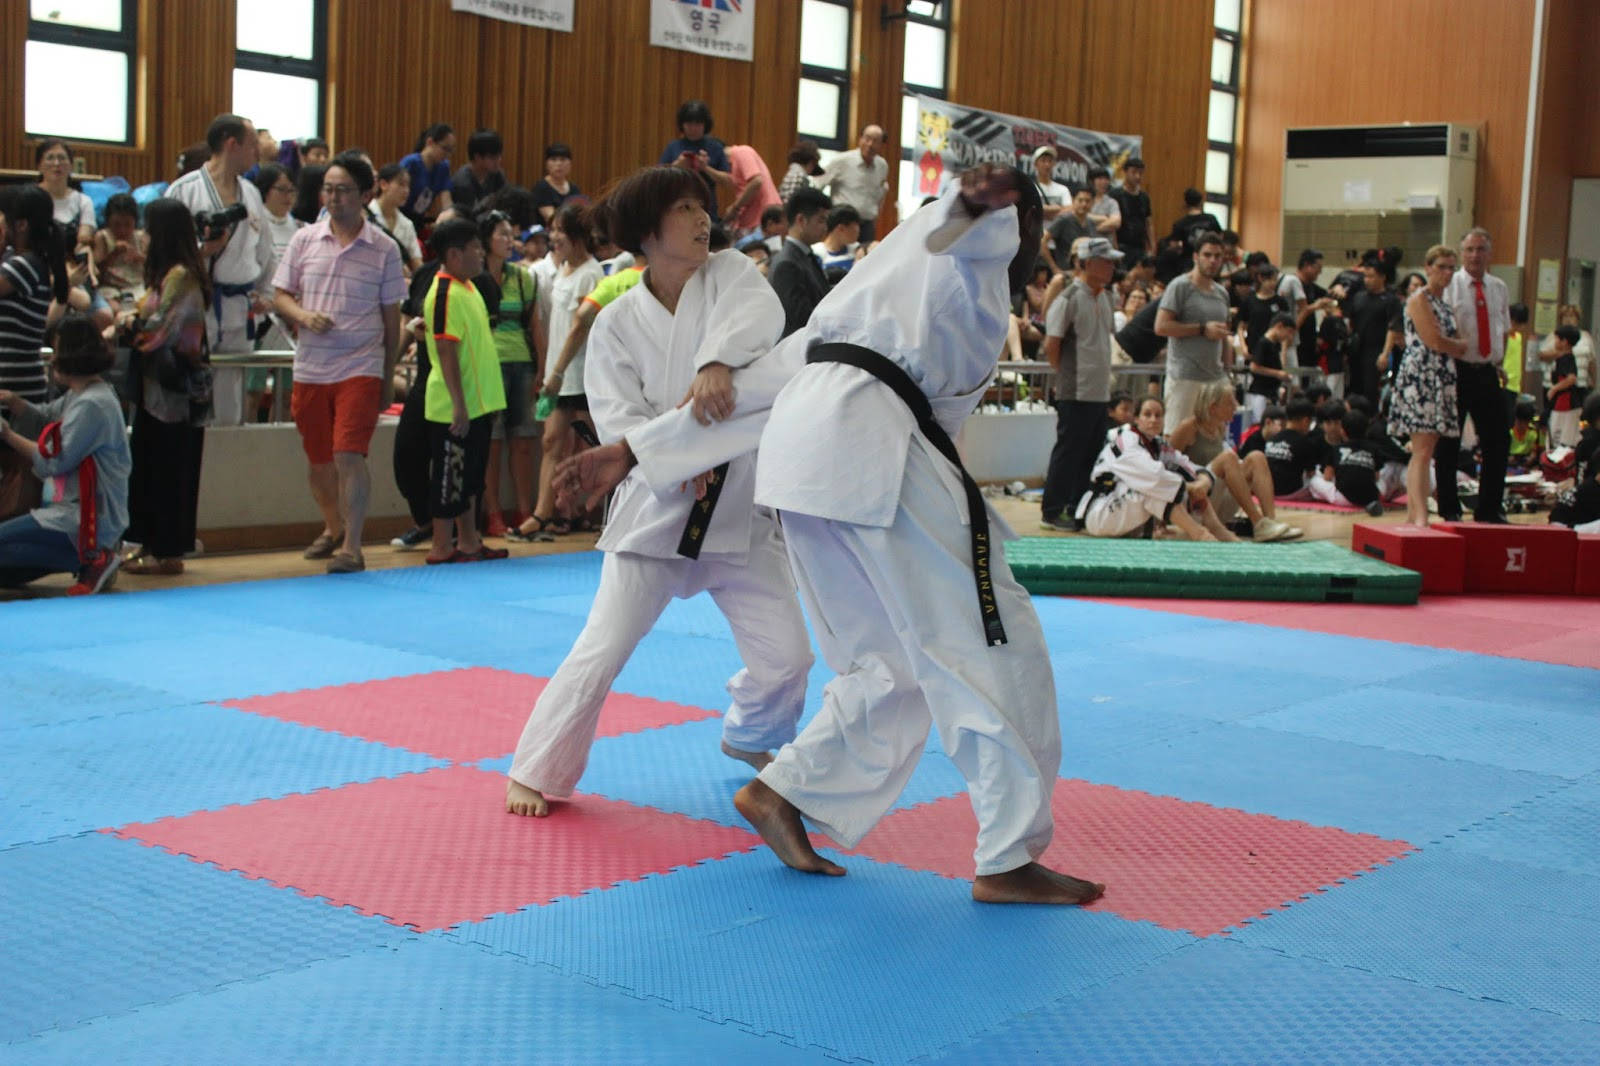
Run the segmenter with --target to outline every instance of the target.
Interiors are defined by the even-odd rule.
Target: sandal
[[[555,535],[551,528],[555,521],[531,514],[524,522],[508,530],[505,535],[506,539],[519,543],[537,543],[554,541]],[[525,530],[521,527],[530,522],[536,525],[532,530]]]
[[[120,569],[125,573],[146,576],[175,576],[184,573],[184,561],[180,558],[159,558],[144,554],[129,562],[123,564]]]
[[[502,548],[491,548],[486,545],[481,545],[477,551],[470,553],[462,552],[458,550],[454,553],[453,562],[468,562],[491,561],[509,558],[509,552]]]
[[[440,565],[451,564],[468,561],[468,557],[463,553],[458,550],[454,550],[449,556],[442,558],[434,558],[430,556],[425,556],[424,561],[427,565]]]
[[[335,535],[324,532],[318,535],[313,541],[303,552],[303,557],[308,560],[328,559],[333,555],[336,549],[343,541],[343,534]]]

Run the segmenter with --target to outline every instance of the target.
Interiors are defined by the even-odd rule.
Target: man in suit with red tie
[[[1452,307],[1460,336],[1467,343],[1467,352],[1457,360],[1458,409],[1463,422],[1471,416],[1481,450],[1480,489],[1475,511],[1477,522],[1506,523],[1502,502],[1509,451],[1509,424],[1500,382],[1500,365],[1504,358],[1506,337],[1510,329],[1509,296],[1505,282],[1487,272],[1492,245],[1489,233],[1479,226],[1468,231],[1461,243],[1461,266],[1447,287],[1445,297]],[[1436,450],[1435,467],[1439,515],[1446,520],[1459,520],[1462,516],[1455,482],[1461,441],[1456,437],[1441,437]]]

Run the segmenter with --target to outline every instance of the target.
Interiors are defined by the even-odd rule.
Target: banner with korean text
[[[452,0],[452,10],[569,33],[573,31],[574,9],[575,0]]]
[[[917,194],[936,195],[964,171],[982,163],[1012,165],[1032,175],[1032,155],[1041,145],[1052,145],[1057,152],[1054,179],[1064,184],[1087,184],[1087,171],[1096,164],[1108,168],[1114,183],[1120,180],[1121,163],[1140,154],[1141,136],[1105,133],[968,107],[919,94],[916,146],[912,154],[918,173]]]
[[[654,45],[749,62],[753,61],[753,34],[756,0],[651,0],[650,43]]]

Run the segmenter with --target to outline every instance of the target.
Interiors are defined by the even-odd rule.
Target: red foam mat
[[[1417,605],[1333,604],[1284,604],[1256,601],[1115,598],[1091,597],[1093,602],[1324,633],[1388,641],[1581,667],[1600,668],[1600,643],[1592,635],[1600,630],[1600,601],[1564,596],[1473,595],[1425,597]]]
[[[503,670],[477,667],[227,701],[226,706],[462,762],[502,756],[513,751],[529,714],[549,680]],[[613,736],[717,716],[715,711],[612,692],[603,708],[596,736]]]
[[[504,810],[505,776],[468,767],[452,767],[118,828],[115,834],[278,885],[425,931],[506,912],[746,850],[760,842],[747,831],[589,795],[556,805],[547,819],[512,816]]]
[[[1041,860],[1053,868],[1107,883],[1106,895],[1090,907],[1207,937],[1413,851],[1408,843],[1077,780],[1059,780],[1053,795],[1056,838]],[[973,877],[972,853],[977,829],[968,798],[964,794],[889,814],[861,843],[858,852],[872,858],[965,880]]]

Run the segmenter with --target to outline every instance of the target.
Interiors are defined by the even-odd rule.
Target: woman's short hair
[[[276,184],[279,179],[287,173],[281,165],[274,163],[261,164],[253,182],[264,200]],[[109,200],[107,207],[109,215]]]
[[[379,182],[392,182],[404,174],[410,175],[408,171],[398,163],[389,163],[380,168],[377,173],[376,177]]]
[[[650,166],[642,169],[616,183],[603,197],[592,212],[593,227],[607,234],[612,243],[634,254],[642,253],[642,241],[659,231],[662,219],[673,204],[686,197],[691,197],[709,208],[705,183],[693,172],[677,166]]]
[[[123,215],[132,217],[137,225],[140,214],[139,204],[130,193],[116,193],[107,199],[104,209],[104,215],[107,222],[114,216]]]
[[[691,122],[697,122],[702,124],[704,128],[704,134],[710,134],[713,128],[713,120],[709,107],[704,100],[692,99],[681,104],[676,113],[676,126],[681,130],[684,125]]]
[[[1424,266],[1431,266],[1437,261],[1444,257],[1456,258],[1458,254],[1456,249],[1452,246],[1444,244],[1435,244],[1428,249],[1424,257]]]
[[[111,349],[89,316],[78,312],[67,312],[55,327],[53,343],[54,353],[54,368],[62,375],[77,377],[90,377],[104,373],[112,367],[114,359]]]
[[[820,150],[814,141],[807,139],[803,139],[796,142],[788,154],[787,163],[791,165],[798,164],[809,169],[818,163],[820,159]]]
[[[1572,304],[1562,304],[1558,307],[1557,314],[1557,318],[1558,322],[1562,322],[1567,319],[1570,318],[1578,322],[1582,321],[1582,310],[1579,306]]]

